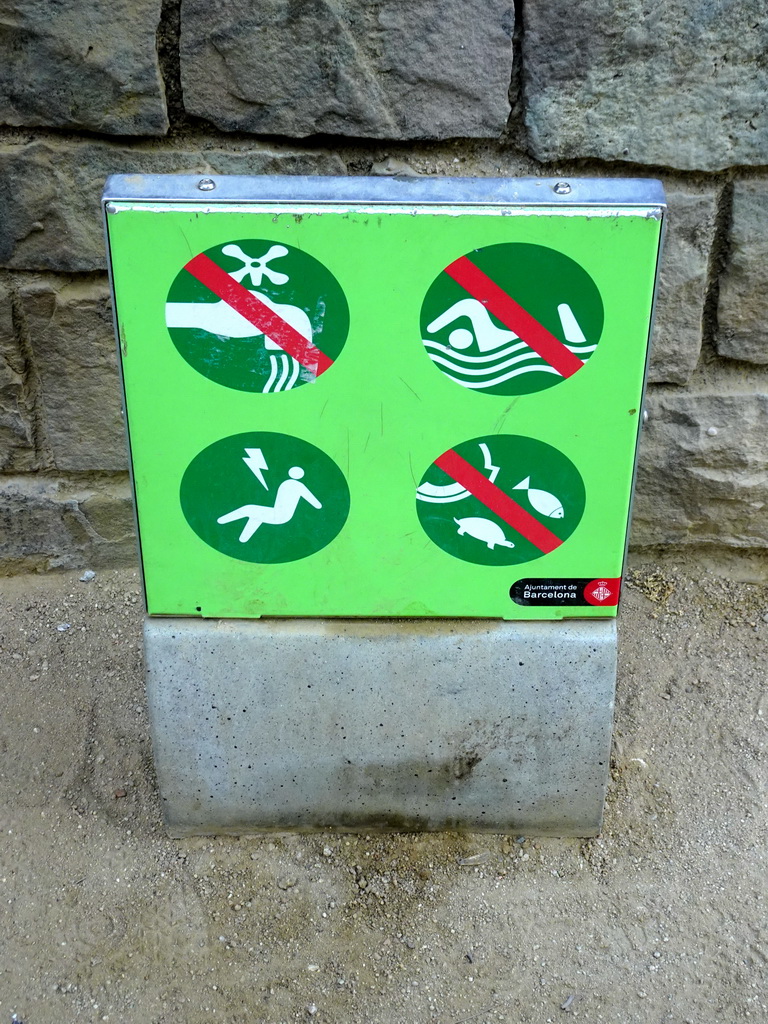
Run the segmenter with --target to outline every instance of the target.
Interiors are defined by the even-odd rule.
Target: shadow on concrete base
[[[561,836],[589,836],[599,833],[608,774],[616,671],[616,620],[520,623],[479,620],[210,620],[149,618],[144,622],[148,691],[157,771],[168,831],[175,837],[193,834],[251,834],[272,830],[404,831],[451,830]]]

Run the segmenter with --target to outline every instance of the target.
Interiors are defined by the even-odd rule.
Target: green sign
[[[337,179],[215,179],[215,190],[202,194],[195,179],[159,176],[110,180],[106,215],[145,586],[150,614],[220,617],[301,616],[554,618],[615,615],[624,558],[664,197],[655,182],[574,182],[564,199],[546,182]]]
[[[349,489],[342,473],[333,461],[316,447],[296,437],[273,433],[262,432],[240,434],[214,442],[195,457],[185,471],[180,488],[181,507],[188,524],[203,541],[224,555],[251,562],[276,563],[293,561],[312,555],[330,543],[343,527],[349,511]]]

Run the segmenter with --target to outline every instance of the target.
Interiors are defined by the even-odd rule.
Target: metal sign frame
[[[625,553],[665,206],[661,184],[645,179],[471,179],[142,176],[111,176],[103,201],[145,589],[149,614],[236,617],[271,615],[552,618],[614,616]],[[273,378],[241,383],[211,365],[208,352],[188,320],[201,288],[213,289],[202,312],[209,319],[226,297],[229,320],[245,290],[278,315],[260,334],[272,350]],[[555,386],[528,393],[513,382],[487,385],[481,372],[494,351],[472,348],[478,305],[511,352],[527,340],[536,350],[505,359],[542,358]],[[302,283],[319,294],[327,339],[333,343],[328,297],[339,307],[335,278],[350,309],[348,330],[327,376],[298,313]],[[361,469],[361,441],[322,422],[328,408],[347,415],[373,438],[374,428],[361,403],[381,404],[380,470],[393,478],[394,529],[388,533],[388,499],[369,494],[377,467]],[[548,280],[574,298],[558,305],[563,332],[536,320],[539,281]],[[224,463],[238,480],[252,483],[239,508],[210,505],[206,483],[224,500],[230,476],[216,474]],[[504,308],[510,254],[527,267],[520,301]],[[421,405],[456,425],[421,442],[416,412]],[[570,309],[592,290],[596,296],[578,314],[600,343],[578,363],[565,349],[592,349]],[[431,350],[425,337],[450,302],[460,311]],[[274,249],[240,251],[237,274],[221,253],[246,239],[260,239]],[[361,356],[388,344],[382,318],[392,313],[396,337],[374,369]],[[595,515],[599,483],[617,481],[611,515]],[[275,302],[282,286],[281,258],[298,282],[292,305]],[[264,509],[277,508],[277,478],[286,485],[288,520]],[[406,417],[385,446],[387,409]],[[598,468],[584,466],[585,453],[604,443],[606,454]],[[364,549],[365,532],[385,539],[375,557]],[[287,524],[297,537],[281,551],[273,541]],[[544,466],[566,495],[535,476]],[[537,429],[537,410],[560,428]],[[229,297],[227,279],[251,281]],[[407,471],[395,463],[399,452],[412,456]],[[312,339],[326,345],[315,318]],[[603,416],[599,431],[586,421]],[[339,496],[347,483],[348,509]],[[595,556],[603,542],[611,555]],[[584,430],[573,422],[582,410]]]

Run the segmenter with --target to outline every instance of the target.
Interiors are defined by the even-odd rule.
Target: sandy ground
[[[627,588],[620,618],[620,673],[612,780],[602,837],[585,841],[460,834],[349,836],[326,834],[170,841],[160,822],[143,693],[140,584],[134,572],[101,573],[87,584],[73,574],[0,580],[0,823],[0,1023],[43,1024],[106,1021],[134,1024],[232,1024],[313,1021],[337,1024],[478,1024],[583,1021],[708,1024],[766,1020],[765,833],[765,690],[768,587],[638,565]]]

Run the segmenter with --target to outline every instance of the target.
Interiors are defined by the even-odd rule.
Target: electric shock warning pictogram
[[[448,378],[466,388],[491,395],[515,395],[532,393],[547,389],[576,374],[595,352],[603,326],[603,304],[598,288],[586,270],[568,256],[545,246],[523,243],[502,243],[477,249],[451,262],[430,286],[421,308],[422,341],[432,361]]]
[[[188,523],[202,541],[224,554],[244,561],[263,563],[280,563],[298,560],[321,550],[337,536],[346,522],[350,504],[349,488],[342,472],[330,457],[312,444],[291,435],[268,432],[251,432],[226,437],[208,446],[193,459],[184,473],[180,489],[181,508]]]
[[[428,469],[417,488],[417,509],[421,525],[431,540],[449,554],[466,561],[486,565],[509,565],[527,562],[554,551],[569,538],[580,522],[585,506],[585,489],[580,473],[564,454],[544,442],[518,435],[490,435],[462,442],[440,455]]]
[[[332,366],[344,346],[349,328],[348,305],[342,289],[330,271],[314,257],[294,247],[261,239],[231,241],[208,249],[189,260],[172,283],[165,308],[166,325],[177,350],[194,369],[215,382],[237,390],[265,393],[285,392],[315,380]]]

